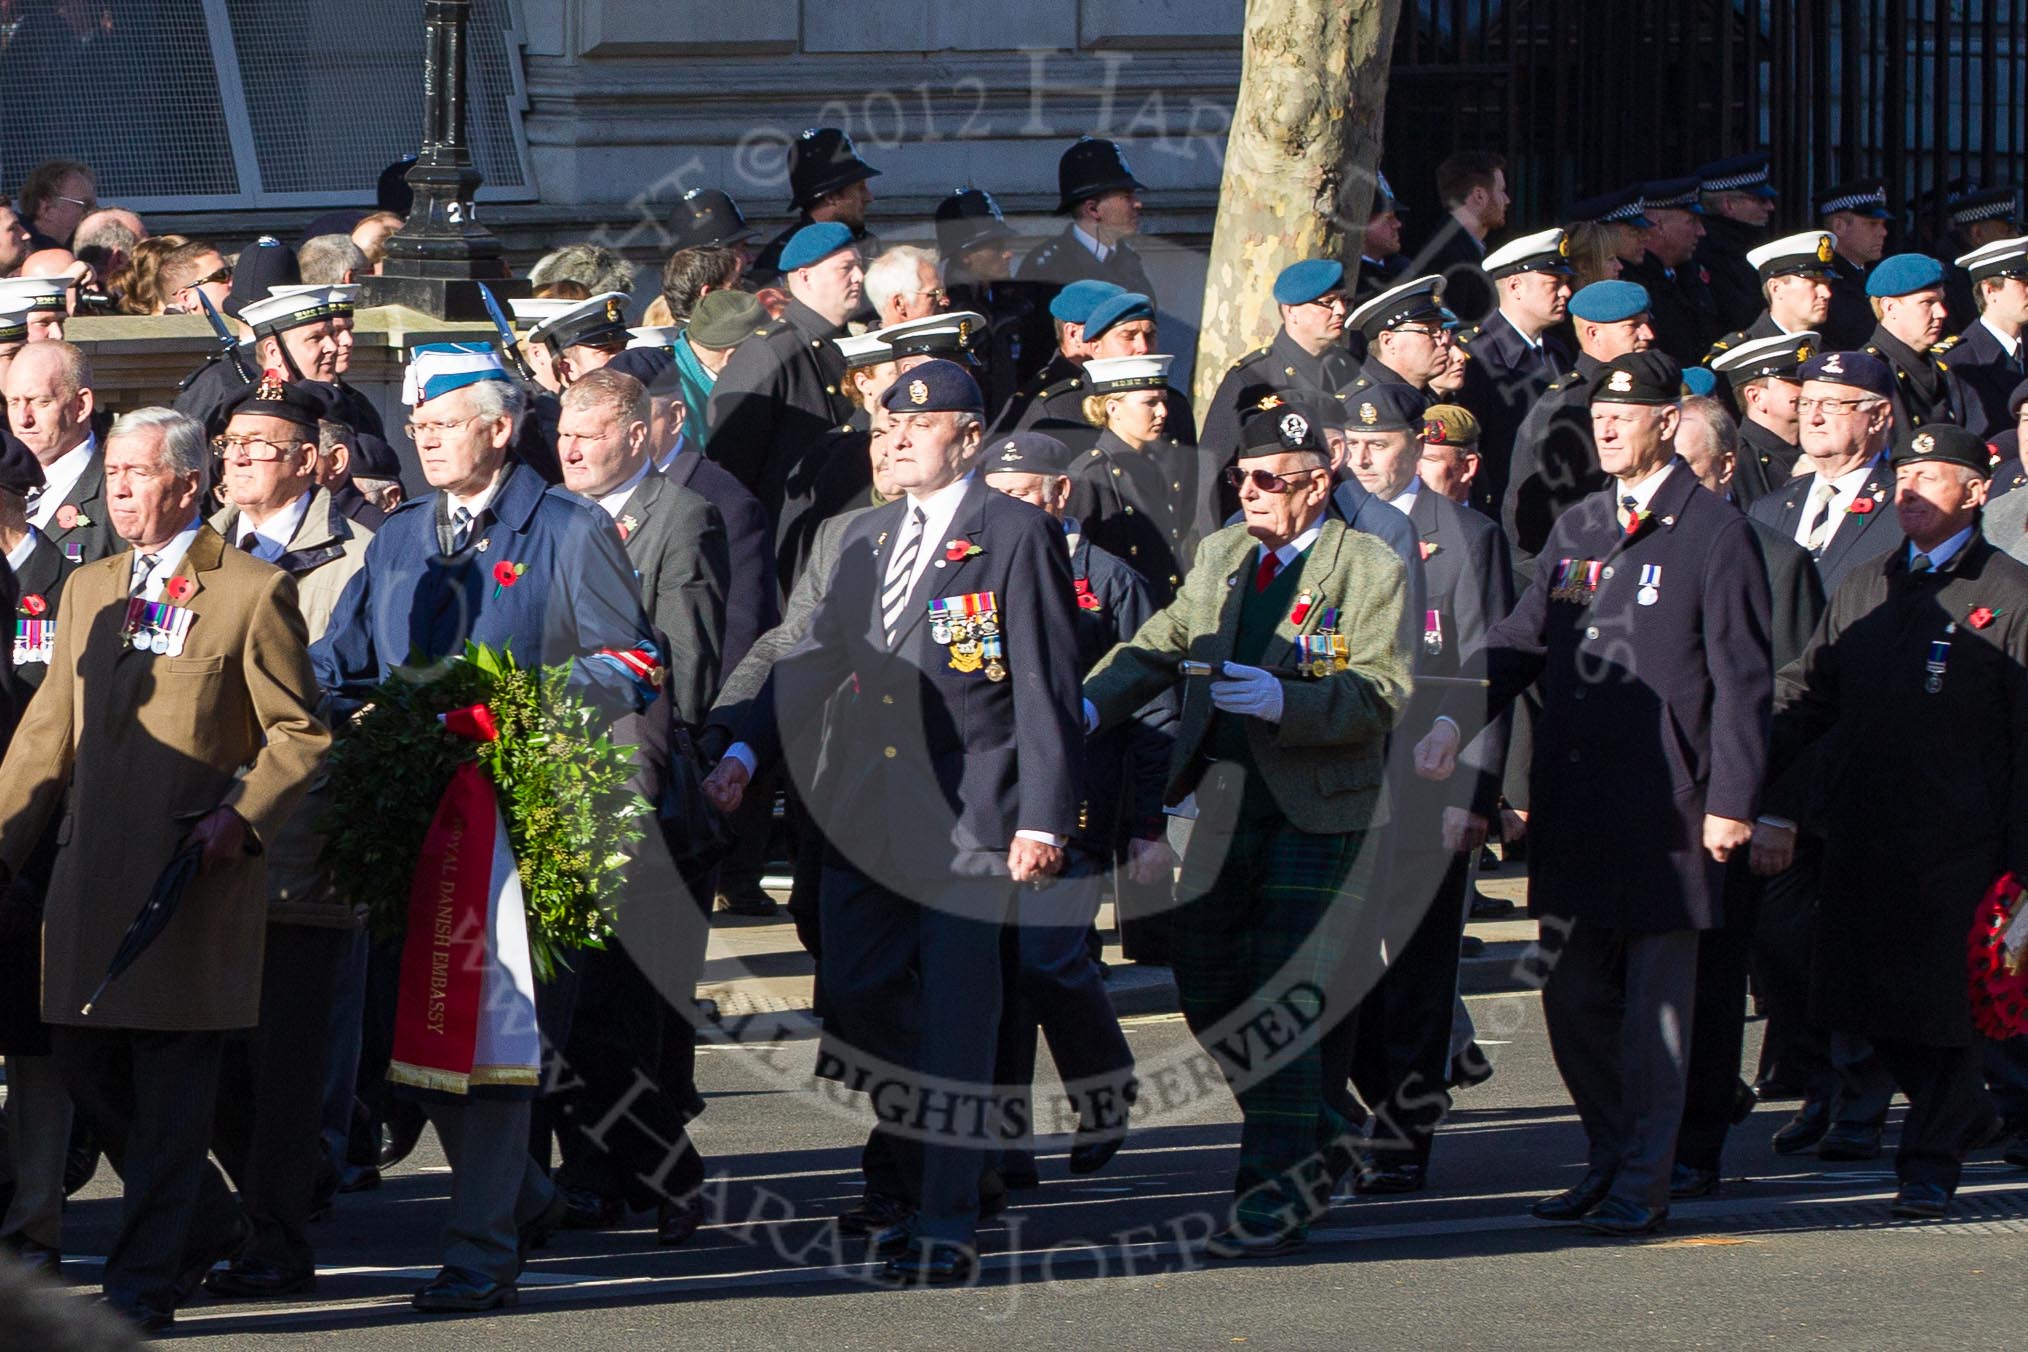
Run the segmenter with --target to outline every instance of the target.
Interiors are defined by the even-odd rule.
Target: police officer
[[[1481,499],[1490,505],[1503,499],[1514,437],[1528,411],[1570,366],[1574,358],[1559,335],[1566,319],[1571,292],[1567,236],[1559,227],[1515,239],[1488,254],[1481,265],[1494,286],[1497,309],[1482,323],[1459,331],[1455,341],[1470,354],[1458,402],[1474,410],[1481,422]]]
[[[988,330],[979,344],[982,355],[982,386],[991,412],[1004,407],[1024,380],[1048,361],[1054,343],[1043,287],[1013,280],[1013,242],[1017,237],[989,192],[968,186],[945,197],[935,209],[937,244],[944,266],[942,283],[952,309],[984,314]]]
[[[1762,306],[1759,276],[1748,254],[1762,239],[1773,217],[1778,194],[1770,183],[1770,157],[1764,153],[1750,153],[1709,162],[1696,170],[1706,234],[1698,246],[1694,261],[1707,271],[1720,325],[1731,329],[1747,325]]]
[[[1748,326],[1716,339],[1704,361],[1714,367],[1721,354],[1747,342],[1808,332],[1819,333],[1831,307],[1836,238],[1827,231],[1812,230],[1775,240],[1748,251],[1747,258],[1756,271],[1764,307]]]
[[[754,261],[753,241],[760,235],[748,222],[735,199],[721,188],[691,188],[683,193],[672,213],[670,224],[670,253],[699,248],[726,248],[734,250],[740,260],[743,273]]]
[[[1603,365],[1625,354],[1648,349],[1654,338],[1646,290],[1635,283],[1613,280],[1592,283],[1573,296],[1570,303],[1580,354],[1564,377],[1551,385],[1524,420],[1516,437],[1499,514],[1519,572],[1525,570],[1546,541],[1559,515],[1604,485],[1590,434],[1589,385]]]
[[[1164,354],[1113,358],[1094,358],[1085,368],[1090,391],[1085,400],[1087,422],[1101,429],[1093,446],[1078,453],[1071,474],[1069,514],[1077,518],[1092,541],[1133,568],[1148,584],[1157,609],[1172,600],[1186,570],[1194,521],[1195,453],[1166,438],[1168,374],[1173,358]]]
[[[2003,186],[1983,189],[1972,188],[1948,198],[1950,229],[1932,245],[1932,253],[1946,265],[1946,300],[1951,312],[1951,329],[1962,329],[1973,323],[1980,313],[1972,296],[1975,282],[1962,260],[1953,261],[1956,255],[1979,250],[2020,233],[2021,205],[2019,188]]]
[[[1553,1050],[1590,1142],[1589,1170],[1577,1186],[1537,1203],[1532,1214],[1618,1236],[1650,1233],[1664,1222],[1687,1067],[1681,1035],[1694,994],[1698,933],[1720,922],[1725,861],[1748,844],[1760,793],[1771,686],[1768,585],[1747,520],[1706,490],[1673,452],[1682,372],[1666,353],[1632,352],[1606,363],[1591,382],[1593,431],[1610,486],[1557,521],[1528,592],[1484,644],[1492,713],[1540,680],[1544,705],[1536,727],[1529,839],[1531,909],[1562,942],[1543,997]],[[1441,719],[1417,749],[1418,772],[1443,779],[1487,713],[1463,697],[1445,704],[1463,724]],[[1636,832],[1600,831],[1606,819],[1651,821],[1661,829]]]
[[[1891,213],[1888,209],[1885,181],[1875,179],[1838,184],[1821,194],[1815,208],[1822,227],[1834,235],[1836,249],[1831,280],[1833,293],[1828,316],[1818,327],[1828,350],[1854,350],[1862,346],[1873,323],[1865,284],[1868,271],[1883,258]]]
[[[1632,185],[1575,201],[1569,209],[1567,219],[1571,224],[1590,223],[1609,227],[1614,255],[1624,267],[1639,263],[1645,251],[1644,238],[1654,222],[1645,214],[1642,186]]]
[[[1104,280],[1152,298],[1155,292],[1138,252],[1127,241],[1139,231],[1144,186],[1133,175],[1117,142],[1084,135],[1063,153],[1058,168],[1060,199],[1055,213],[1072,218],[1062,233],[1037,246],[1023,259],[1019,273],[1021,280],[1064,285],[1085,278]]]
[[[1073,282],[1057,291],[1046,307],[1050,318],[1054,344],[1046,361],[1035,375],[1023,381],[1003,407],[994,414],[992,429],[994,435],[1019,428],[1038,400],[1063,394],[1066,390],[1081,388],[1081,369],[1091,353],[1084,336],[1084,326],[1093,310],[1102,302],[1125,293],[1123,288],[1102,280],[1090,279]]]
[[[752,262],[745,279],[754,287],[779,286],[794,268],[784,263],[782,254],[796,234],[815,223],[831,222],[844,224],[863,261],[878,255],[880,242],[865,226],[866,211],[874,199],[868,180],[882,173],[861,160],[849,135],[836,127],[805,128],[789,149],[790,209],[798,212],[798,218],[771,240]]]
[[[1828,786],[1825,897],[1835,899],[1836,921],[1816,929],[1810,1008],[1829,1027],[1865,1034],[1910,1102],[1895,1163],[1900,1187],[1890,1210],[1898,1217],[1933,1219],[1944,1215],[1958,1183],[1963,1152],[1988,1113],[1980,1087],[1980,1038],[1971,1023],[1964,949],[1977,903],[1998,876],[2028,872],[2017,833],[2028,785],[2020,672],[2028,662],[2028,570],[1998,552],[1977,531],[1988,471],[1987,447],[1960,427],[1898,430],[1894,454],[1895,500],[1908,542],[1847,577],[1802,661],[1786,669],[1779,686],[1770,768],[1776,772],[1841,722],[1900,728],[1901,736],[1869,739],[1864,755],[1847,757]],[[1794,833],[1773,822],[1755,836],[1755,868],[1771,872],[1786,862]]]
[[[1739,424],[1740,445],[1730,485],[1731,498],[1743,511],[1759,498],[1789,482],[1801,453],[1796,405],[1801,390],[1800,366],[1818,351],[1819,337],[1812,331],[1747,340],[1718,355],[1711,365],[1715,373],[1727,377],[1735,406],[1743,411]]]
[[[1281,393],[1296,396],[1331,396],[1349,387],[1358,377],[1358,365],[1344,345],[1348,308],[1343,265],[1333,259],[1311,259],[1289,265],[1277,275],[1272,292],[1282,323],[1271,342],[1242,356],[1226,373],[1212,397],[1199,438],[1201,444],[1221,456],[1236,446],[1240,421],[1266,394]]]
[[[1880,320],[1862,350],[1888,364],[1895,378],[1894,412],[1897,429],[1918,428],[1940,421],[1963,424],[1970,397],[1948,362],[1931,351],[1942,335],[1947,316],[1943,293],[1943,265],[1923,253],[1902,253],[1885,259],[1867,276],[1866,291]]]
[[[1704,211],[1700,201],[1700,182],[1695,176],[1645,183],[1642,187],[1644,210],[1653,222],[1645,235],[1643,259],[1623,270],[1623,279],[1641,284],[1649,294],[1657,348],[1670,354],[1682,367],[1696,363],[1723,330],[1706,270],[1694,260],[1696,249],[1705,236]]]
[[[1944,340],[1932,350],[1960,378],[1968,395],[1962,426],[1987,439],[2013,426],[2007,407],[2009,395],[2028,373],[2028,355],[2023,352],[2023,334],[2028,331],[2028,237],[1996,240],[1955,259],[1955,267],[1967,277],[1967,295],[1977,316],[1958,335]]]

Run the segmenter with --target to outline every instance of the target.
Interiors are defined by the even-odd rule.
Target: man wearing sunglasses
[[[1271,1073],[1235,1073],[1232,1084],[1244,1118],[1231,1222],[1207,1241],[1206,1254],[1219,1260],[1270,1257],[1298,1250],[1352,1158],[1344,1140],[1352,1125],[1327,1104],[1320,1032],[1347,1013],[1351,1001],[1330,981],[1365,905],[1375,857],[1369,830],[1387,819],[1383,783],[1385,742],[1408,696],[1411,659],[1398,637],[1408,592],[1405,567],[1386,546],[1330,517],[1330,456],[1312,419],[1286,405],[1257,412],[1243,424],[1234,478],[1244,517],[1203,540],[1177,599],[1101,662],[1085,682],[1087,728],[1099,731],[1130,718],[1146,701],[1180,684],[1183,693],[1164,801],[1174,804],[1194,792],[1200,813],[1183,865],[1180,895],[1194,898],[1174,913],[1170,954],[1186,1021],[1205,1047],[1265,1036],[1280,1053]],[[1293,995],[1280,975],[1293,964],[1318,978]],[[1308,669],[1312,652],[1324,652],[1321,672]],[[1326,629],[1339,641],[1316,645]]]

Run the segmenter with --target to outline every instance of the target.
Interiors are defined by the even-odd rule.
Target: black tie
[[[251,555],[255,553],[259,538],[257,531],[249,530],[240,538],[239,545],[242,551]]]
[[[1914,574],[1928,573],[1933,567],[1930,557],[1925,553],[1916,553],[1909,563],[1909,573]]]

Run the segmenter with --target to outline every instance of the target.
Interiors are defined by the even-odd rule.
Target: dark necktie
[[[1631,494],[1626,494],[1620,499],[1618,520],[1621,527],[1624,531],[1633,519],[1638,509],[1638,499]]]
[[[448,552],[454,554],[463,550],[469,541],[473,519],[472,513],[465,506],[459,506],[452,512],[450,527],[450,548]]]
[[[1920,574],[1930,572],[1933,565],[1929,556],[1925,553],[1916,553],[1910,561],[1908,571],[1912,574]]]
[[[251,555],[255,553],[259,539],[257,531],[247,530],[239,540],[239,546],[242,551]]]

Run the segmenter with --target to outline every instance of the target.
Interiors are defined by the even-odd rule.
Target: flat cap
[[[1574,318],[1593,323],[1616,323],[1633,319],[1651,312],[1651,302],[1646,289],[1639,284],[1615,279],[1591,283],[1576,292],[1569,303],[1569,312]]]
[[[1384,382],[1347,394],[1344,400],[1345,411],[1344,427],[1351,432],[1387,432],[1412,431],[1420,435],[1427,417],[1426,399],[1422,391],[1400,382]]]
[[[1888,460],[1891,467],[1920,462],[1944,462],[1972,469],[1983,477],[1991,477],[1992,452],[1983,438],[1964,428],[1949,423],[1936,423],[1917,429],[1902,429],[1897,432]]]
[[[686,334],[693,345],[718,350],[730,348],[767,327],[770,321],[767,311],[751,293],[735,288],[725,288],[708,293],[699,300],[692,312]]]
[[[1070,473],[1074,454],[1066,444],[1046,433],[1031,430],[1015,432],[988,445],[981,465],[985,474],[1006,473],[1064,476]]]
[[[1383,291],[1358,306],[1348,318],[1348,324],[1359,329],[1369,341],[1381,333],[1405,323],[1420,320],[1435,320],[1441,322],[1446,312],[1441,304],[1446,280],[1439,273],[1414,279]]]
[[[1892,371],[1885,362],[1864,352],[1835,351],[1819,353],[1805,361],[1798,370],[1798,379],[1802,381],[1818,381],[1845,385],[1882,398],[1891,398],[1895,390],[1895,379]]]
[[[1676,361],[1663,352],[1651,349],[1623,354],[1604,365],[1593,378],[1588,388],[1588,401],[1646,405],[1672,404],[1679,401],[1683,393],[1682,371]]]
[[[1469,448],[1476,446],[1481,436],[1481,426],[1475,415],[1462,406],[1453,404],[1436,404],[1424,410],[1421,440],[1427,445],[1448,445]]]
[[[790,237],[781,252],[779,266],[783,273],[811,266],[837,252],[855,244],[851,228],[839,222],[830,221],[814,223],[803,227]]]
[[[1156,314],[1152,299],[1145,294],[1133,292],[1121,292],[1100,301],[1093,306],[1084,322],[1083,331],[1085,341],[1094,342],[1106,332],[1121,323],[1142,320],[1154,321]]]
[[[1866,292],[1869,297],[1878,298],[1904,296],[1923,289],[1943,287],[1945,270],[1941,262],[1925,254],[1909,252],[1893,255],[1881,260],[1867,275]]]
[[[1793,382],[1800,380],[1799,370],[1817,351],[1821,344],[1821,336],[1812,330],[1789,334],[1780,334],[1739,344],[1718,355],[1711,363],[1712,371],[1725,375],[1735,388],[1756,379],[1771,377]]]
[[[1096,279],[1083,279],[1064,286],[1050,302],[1049,311],[1053,318],[1064,323],[1085,324],[1093,308],[1106,299],[1123,293],[1126,289],[1116,284]]]
[[[1802,232],[1771,241],[1748,251],[1746,257],[1763,281],[1786,275],[1818,276],[1828,278],[1834,275],[1835,237],[1829,231],[1813,230]]]
[[[978,384],[964,368],[951,361],[939,359],[928,362],[905,373],[882,396],[883,407],[895,413],[967,412],[983,416],[984,400]]]
[[[1345,284],[1344,266],[1340,261],[1329,259],[1308,259],[1287,266],[1278,275],[1273,285],[1273,298],[1278,304],[1297,305],[1308,303],[1332,292],[1342,290]]]
[[[1488,253],[1480,264],[1487,276],[1496,280],[1521,273],[1536,272],[1569,275],[1572,271],[1567,236],[1561,228],[1553,227],[1511,241]]]

